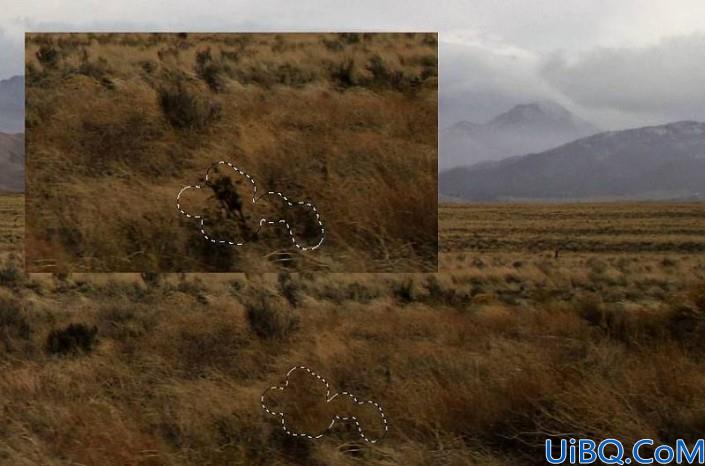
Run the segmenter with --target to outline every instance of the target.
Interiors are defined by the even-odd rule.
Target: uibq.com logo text
[[[546,439],[545,444],[545,458],[548,463],[561,465],[566,464],[586,465],[591,464],[624,465],[636,464],[640,465],[659,464],[705,464],[705,440],[687,441],[679,439],[670,444],[660,444],[651,439],[642,439],[627,447],[619,440],[610,438],[599,441],[582,438],[565,438],[561,439]]]

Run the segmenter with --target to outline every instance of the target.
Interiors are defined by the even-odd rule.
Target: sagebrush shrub
[[[195,69],[199,77],[205,81],[209,88],[215,92],[222,92],[225,88],[225,84],[223,76],[223,64],[217,62],[212,58],[210,48],[197,52]]]
[[[43,44],[36,53],[36,56],[38,60],[44,67],[49,68],[54,68],[58,63],[60,56],[59,52],[53,45],[47,44]]]
[[[171,125],[180,129],[193,129],[197,130],[205,128],[212,122],[219,118],[221,114],[221,106],[217,103],[209,100],[190,91],[183,85],[177,84],[174,88],[162,88],[159,93],[159,104],[166,118]]]
[[[603,303],[599,296],[593,294],[589,294],[578,299],[576,307],[578,314],[592,325],[603,325],[606,317]]]
[[[97,327],[78,323],[73,323],[64,328],[52,330],[49,334],[46,343],[46,351],[51,354],[58,354],[62,355],[82,352],[87,353],[93,350],[97,342]]]
[[[274,295],[263,291],[260,291],[253,297],[248,300],[245,305],[247,319],[251,329],[258,337],[270,339],[286,337],[299,328],[300,319],[293,311],[288,304],[281,299]]]
[[[7,298],[0,298],[0,344],[4,347],[5,351],[13,351],[16,347],[17,340],[23,340],[28,341],[32,334],[32,327],[26,317],[19,301]]]
[[[330,80],[340,87],[345,88],[351,87],[357,85],[358,82],[355,69],[356,65],[353,58],[348,58],[334,64],[329,67]]]
[[[399,282],[395,282],[393,286],[393,294],[398,301],[403,304],[407,304],[413,302],[415,298],[415,294],[414,289],[415,288],[413,279],[408,278]]]
[[[22,282],[23,275],[21,270],[18,265],[14,260],[9,260],[0,266],[0,286],[8,287],[12,288],[18,285]]]
[[[143,272],[140,274],[143,281],[147,286],[151,287],[155,287],[159,286],[162,280],[162,274],[155,272]]]
[[[283,271],[278,273],[278,286],[280,294],[288,301],[291,306],[296,307],[300,300],[300,287],[299,283],[294,281],[290,273],[286,271]]]

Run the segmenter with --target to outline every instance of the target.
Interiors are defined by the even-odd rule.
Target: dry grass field
[[[580,253],[639,253],[642,257],[644,253],[681,254],[705,252],[705,223],[703,219],[705,208],[701,203],[645,203],[581,204],[483,204],[471,206],[459,204],[448,204],[441,212],[444,251],[462,250],[467,251],[517,252],[552,251]]]
[[[348,34],[28,34],[26,40],[26,87],[28,199],[28,267],[34,272],[275,272],[280,270],[350,272],[437,271],[437,39],[435,34]],[[257,179],[259,191],[280,191],[297,200],[311,200],[318,207],[326,227],[325,246],[311,254],[299,254],[285,235],[271,227],[244,248],[223,247],[206,242],[193,223],[177,213],[174,202],[180,187],[197,183],[209,166],[220,160],[231,161]],[[241,229],[214,219],[213,237],[238,239],[256,227],[260,216],[253,208]],[[235,187],[238,197],[248,199],[249,191]],[[196,212],[212,212],[200,200]]]
[[[705,429],[705,257],[701,252],[705,222],[699,204],[449,206],[440,208],[441,274],[262,274],[140,275],[21,274],[7,261],[0,271],[0,462],[15,465],[105,464],[150,465],[288,464],[465,465],[543,464],[543,442],[547,436],[617,437],[628,444],[643,436],[670,443],[677,438],[695,440]],[[390,434],[378,445],[365,444],[349,426],[340,425],[327,437],[312,442],[283,436],[276,419],[264,414],[259,405],[260,394],[295,364],[306,364],[328,378],[333,386],[380,402],[389,418]]]
[[[6,194],[0,193],[0,259],[4,258],[9,255],[16,254],[22,251],[24,229],[25,215],[24,211],[25,207],[24,202],[24,196],[21,194]]]

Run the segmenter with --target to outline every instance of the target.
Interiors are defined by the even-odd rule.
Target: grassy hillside
[[[646,436],[661,442],[700,438],[705,427],[701,408],[705,402],[705,287],[705,257],[699,249],[639,251],[637,246],[652,241],[667,245],[684,230],[703,229],[705,220],[688,213],[696,205],[600,205],[560,206],[444,206],[440,210],[441,274],[290,274],[128,275],[34,274],[24,279],[9,262],[0,269],[0,399],[5,423],[0,432],[0,458],[9,464],[132,464],[155,465],[216,464],[474,464],[478,465],[543,464],[543,441],[547,436],[614,437],[629,443]],[[315,442],[284,437],[275,418],[265,415],[258,404],[262,389],[278,382],[291,366],[304,363],[325,376],[336,390],[348,390],[381,403],[389,419],[390,433],[382,443],[372,446],[361,441],[350,426],[339,425],[331,435]],[[553,226],[581,247],[561,252],[556,260],[553,241],[539,247],[535,239]],[[624,250],[595,248],[578,234],[595,235],[592,224],[609,218],[612,232],[606,240]],[[86,325],[76,342],[61,342],[69,323]],[[497,242],[498,233],[515,242]],[[656,225],[665,229],[659,240]]]
[[[373,271],[435,271],[437,261],[436,180],[437,140],[437,50],[435,34],[28,34],[26,48],[28,183],[28,264],[33,271],[274,271],[278,270]],[[224,248],[205,242],[192,223],[176,213],[175,196],[181,186],[195,184],[214,161],[230,160],[256,178],[260,190],[283,191],[296,200],[312,200],[319,209],[327,228],[326,245],[314,254],[299,255],[283,235],[270,228],[257,242],[243,249]],[[247,221],[256,222],[259,218],[254,212]]]

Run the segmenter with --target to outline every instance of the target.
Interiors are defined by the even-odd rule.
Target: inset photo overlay
[[[343,272],[436,272],[438,255],[437,184],[438,80],[437,37],[436,33],[216,34],[170,33],[30,33],[26,34],[26,265],[29,272],[266,272],[281,270]]]

